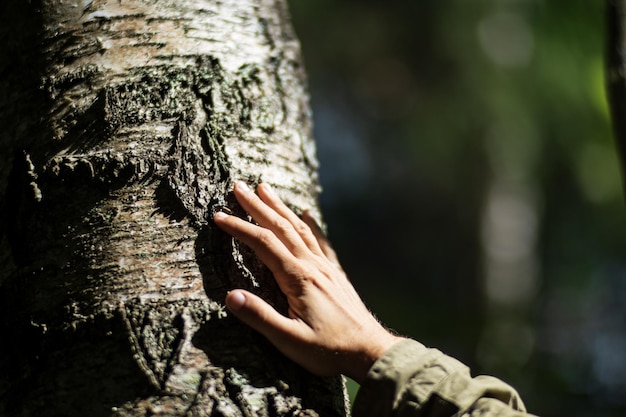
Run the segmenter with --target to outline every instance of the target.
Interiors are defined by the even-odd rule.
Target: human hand
[[[332,248],[311,216],[305,211],[302,220],[283,203],[267,184],[260,184],[257,189],[258,195],[241,182],[235,184],[234,193],[239,203],[259,225],[254,224],[234,216],[219,212],[214,215],[216,225],[251,247],[272,272],[289,305],[288,317],[281,314],[259,297],[247,291],[239,289],[231,291],[226,298],[226,304],[230,311],[242,321],[261,333],[285,355],[315,374],[325,376],[342,373],[359,382],[363,380],[372,364],[390,347],[402,339],[388,332],[367,309],[342,269]]]

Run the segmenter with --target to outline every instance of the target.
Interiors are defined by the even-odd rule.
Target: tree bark
[[[319,191],[309,109],[299,48],[283,0],[180,1],[176,0],[3,0],[0,10],[0,36],[4,46],[0,59],[0,200],[2,204],[2,232],[0,236],[0,416],[346,416],[347,407],[341,378],[316,378],[279,354],[266,340],[228,315],[222,302],[227,291],[235,286],[257,292],[283,311],[286,303],[268,271],[249,250],[212,226],[211,214],[224,205],[243,217],[229,191],[235,181],[269,182],[296,212],[315,206]]]

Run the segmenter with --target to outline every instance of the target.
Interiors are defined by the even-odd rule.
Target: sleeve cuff
[[[353,409],[353,417],[389,417],[397,413],[401,415],[413,415],[424,407],[447,411],[450,415],[460,411],[464,413],[471,408],[479,410],[483,407],[506,408],[511,415],[524,415],[525,409],[516,391],[498,379],[486,376],[471,378],[469,370],[464,364],[455,359],[445,355],[437,349],[429,349],[420,343],[410,339],[404,339],[393,346],[376,361],[369,371],[357,395]]]
[[[353,409],[353,417],[384,417],[391,416],[397,399],[400,395],[400,391],[413,376],[422,369],[429,356],[430,350],[420,343],[410,339],[404,339],[394,345],[381,356],[370,369],[357,395]]]

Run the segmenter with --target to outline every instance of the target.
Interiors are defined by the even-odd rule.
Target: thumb
[[[247,291],[238,289],[228,293],[225,300],[228,308],[234,315],[246,324],[261,333],[271,341],[274,345],[279,345],[285,337],[293,336],[296,330],[291,320],[278,312],[266,302],[259,297]]]

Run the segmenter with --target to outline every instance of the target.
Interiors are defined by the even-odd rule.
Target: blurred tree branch
[[[624,27],[626,22],[626,0],[607,0],[607,83],[609,102],[618,154],[621,164],[623,174],[626,167],[626,65],[624,51],[626,43]]]

